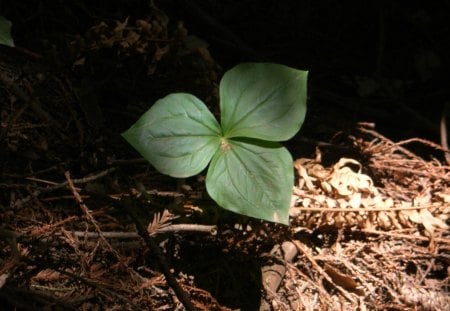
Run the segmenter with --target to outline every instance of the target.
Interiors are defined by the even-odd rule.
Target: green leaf
[[[13,40],[11,36],[11,29],[12,23],[8,20],[2,16],[0,16],[0,44],[6,45],[14,48],[14,44]]]
[[[206,178],[206,185],[208,193],[219,205],[228,210],[241,214],[274,222],[288,224],[290,202],[294,180],[292,158],[288,150],[277,143],[247,139],[228,139],[223,138],[221,146],[212,159]]]
[[[207,165],[220,146],[220,138],[221,132],[219,124],[203,102],[191,94],[178,93],[169,95],[159,100],[133,125],[122,135],[131,145],[161,173],[180,178],[192,176],[201,172]]]
[[[224,137],[247,137],[272,141],[281,141],[289,139],[297,133],[304,121],[306,110],[306,97],[307,71],[303,71],[276,64],[264,63],[245,63],[236,66],[224,74],[220,84],[220,93],[221,121]]]

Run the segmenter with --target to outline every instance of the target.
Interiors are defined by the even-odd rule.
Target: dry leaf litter
[[[298,257],[286,263],[287,267],[286,276],[277,294],[273,294],[270,308],[277,310],[450,310],[449,282],[450,240],[448,223],[450,212],[449,194],[450,167],[442,165],[438,160],[426,161],[404,148],[405,144],[419,142],[427,148],[443,149],[433,143],[420,139],[395,143],[368,127],[363,125],[357,129],[357,133],[350,137],[354,147],[368,160],[365,168],[358,160],[343,157],[329,167],[324,167],[321,162],[322,154],[318,150],[314,159],[305,158],[297,159],[294,164],[298,177],[293,193],[291,210],[292,230],[297,233],[305,232],[318,235],[330,243],[309,244],[300,238],[291,241],[298,253]],[[377,180],[377,186],[369,175],[363,171],[370,171]]]

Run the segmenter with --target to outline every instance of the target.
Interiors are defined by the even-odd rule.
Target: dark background
[[[338,131],[348,128],[361,121],[374,122],[379,131],[395,140],[418,136],[440,143],[439,124],[445,104],[449,99],[449,77],[450,5],[448,1],[433,1],[420,4],[401,1],[277,1],[273,0],[203,1],[166,0],[153,3],[169,17],[169,31],[177,28],[177,22],[183,21],[188,33],[206,41],[212,57],[221,68],[220,74],[238,63],[246,61],[269,61],[309,70],[309,109],[302,135],[317,140],[328,140]],[[148,17],[152,12],[150,8],[151,1],[43,1],[0,1],[0,13],[13,22],[13,36],[17,46],[43,55],[52,69],[69,74],[71,61],[67,51],[68,43],[100,21],[123,21],[127,16],[132,20]],[[170,92],[185,88],[190,90],[181,71],[179,75],[173,75],[159,87],[141,85],[149,91],[144,95],[125,82],[118,87],[112,83],[95,88],[95,95],[101,107],[115,105],[116,110],[132,101],[144,101],[148,104]],[[90,77],[94,81],[98,80],[95,74],[104,75],[115,70],[113,59]],[[137,64],[124,62],[123,66],[129,66],[139,75]],[[131,125],[131,118],[125,122]],[[120,129],[127,128],[126,123]]]

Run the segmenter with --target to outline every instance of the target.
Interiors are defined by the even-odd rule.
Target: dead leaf
[[[325,262],[324,269],[326,272],[331,278],[335,284],[342,287],[348,291],[353,292],[363,297],[364,293],[364,292],[353,279],[353,278],[349,276],[338,271],[330,265],[326,263]]]
[[[48,282],[52,281],[56,281],[64,279],[68,279],[66,278],[68,277],[63,275],[59,272],[49,268],[47,269],[42,270],[32,277],[32,281],[37,281],[35,282],[44,281]]]
[[[364,174],[361,174],[361,164],[355,160],[346,158],[341,158],[333,167],[332,172],[328,180],[329,182],[338,193],[343,196],[347,196],[359,191],[372,192],[376,190],[373,186],[373,183],[370,177]],[[358,166],[358,171],[356,172],[354,171],[347,165],[352,164]]]

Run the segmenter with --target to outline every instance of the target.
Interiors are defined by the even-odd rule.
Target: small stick
[[[51,181],[38,178],[32,177],[26,177],[25,179],[27,180],[43,183],[51,185],[58,185],[58,183],[56,182]]]
[[[217,232],[217,226],[213,225],[208,225],[186,224],[174,224],[158,229],[156,233],[179,232],[200,232],[209,233],[214,236]],[[115,238],[132,239],[142,237],[136,232],[102,232],[102,235],[106,238]],[[100,235],[96,232],[91,232],[75,231],[71,233],[77,237],[96,238]]]

